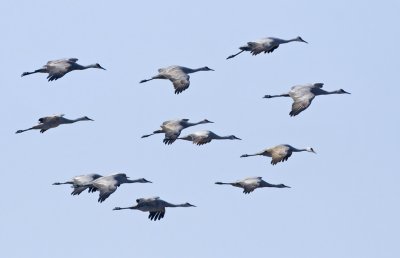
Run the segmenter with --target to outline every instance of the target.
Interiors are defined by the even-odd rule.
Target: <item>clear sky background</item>
[[[51,258],[92,257],[189,257],[193,258],[216,257],[345,258],[400,257],[400,227],[398,151],[400,123],[396,104],[400,91],[398,84],[400,1],[94,1],[16,1],[2,1],[0,10],[1,44],[0,108],[2,116],[1,137],[1,186],[0,240],[2,256],[10,258],[31,257]],[[71,195],[69,186],[52,186],[53,182],[67,180],[76,175],[88,173],[110,174],[123,171],[133,178],[145,177],[155,183],[123,185],[102,204],[97,203],[98,194]],[[216,123],[186,129],[183,134],[202,129],[209,129],[220,135],[237,135],[242,141],[215,141],[200,147],[182,140],[165,147],[160,134],[143,140],[139,137],[157,129],[162,122],[174,118],[188,118],[195,122],[206,118]],[[261,99],[266,94],[286,93],[292,85],[322,81],[326,90],[345,89],[353,94],[317,97],[308,110],[293,118],[288,115],[291,105],[291,98]],[[191,88],[176,96],[170,82],[162,80],[139,84],[140,80],[156,74],[158,68],[175,64],[192,68],[208,66],[216,71],[191,74]],[[168,209],[163,220],[154,222],[147,219],[147,214],[137,211],[112,211],[113,206],[131,206],[137,197],[159,196],[172,203],[191,202],[199,207]],[[94,69],[72,72],[56,82],[47,82],[45,73],[20,78],[21,73],[38,69],[49,60],[77,57],[80,64],[100,63],[107,71]],[[309,44],[295,42],[283,45],[273,53],[254,57],[245,52],[232,60],[225,60],[243,44],[267,36],[284,38],[303,37]],[[287,143],[299,148],[312,146],[319,154],[295,153],[287,162],[272,166],[266,157],[239,159],[240,154],[256,152],[281,143]],[[42,135],[36,130],[17,135],[14,131],[35,125],[38,117],[65,112],[67,119],[87,115],[96,121],[61,126]],[[261,176],[270,183],[284,183],[292,189],[259,189],[249,195],[234,187],[214,185],[214,181],[233,181],[250,176]]]

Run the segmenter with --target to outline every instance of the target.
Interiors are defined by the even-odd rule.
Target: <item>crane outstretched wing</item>
[[[72,188],[74,189],[71,194],[72,195],[78,195],[90,187],[84,186],[76,186]]]
[[[291,116],[295,116],[302,112],[303,111],[308,108],[315,96],[312,92],[312,87],[293,87],[290,93],[289,94],[293,100],[292,109],[290,113],[288,114]]]
[[[279,146],[279,149],[274,149],[276,150],[272,151],[271,157],[272,157],[271,163],[272,165],[276,165],[277,163],[287,161],[288,159],[292,154],[292,152],[288,150],[288,148],[283,146]]]
[[[176,79],[171,79],[171,81],[173,84],[175,90],[175,94],[179,94],[181,93],[189,87],[190,83],[189,79],[190,79],[189,75],[183,74],[186,75]]]
[[[47,77],[48,81],[51,81],[56,80],[62,77],[67,73],[70,71],[70,67],[74,64],[75,64],[78,59],[76,58],[71,58],[67,59],[62,59],[50,61],[46,64],[46,68],[49,74]]]
[[[116,180],[104,177],[103,178],[99,178],[99,179],[94,181],[91,185],[91,186],[99,191],[99,195],[98,202],[102,203],[104,201],[113,193],[116,191],[119,185],[117,181]],[[92,190],[93,192],[96,190]]]
[[[206,136],[193,135],[192,138],[192,142],[197,145],[203,145],[211,142],[212,139],[210,137]]]
[[[169,131],[165,133],[165,138],[163,140],[164,143],[168,145],[172,144],[179,136],[180,135],[180,131]]]

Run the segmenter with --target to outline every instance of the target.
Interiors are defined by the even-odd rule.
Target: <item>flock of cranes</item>
[[[55,185],[69,184],[73,189],[71,195],[78,195],[86,190],[90,193],[99,192],[98,202],[103,202],[123,184],[134,183],[153,183],[145,178],[130,179],[124,172],[105,176],[98,174],[89,174],[77,176],[68,181],[52,183]],[[145,138],[157,134],[164,134],[163,143],[167,145],[173,144],[177,140],[185,140],[197,145],[203,145],[209,143],[213,140],[242,140],[234,135],[221,136],[209,130],[197,131],[180,137],[182,130],[196,125],[214,123],[206,119],[193,123],[186,119],[164,121],[158,130],[153,131],[153,133],[141,136]],[[303,85],[293,86],[288,93],[277,95],[265,95],[263,98],[290,97],[294,100],[289,116],[296,116],[309,107],[315,96],[334,94],[350,94],[342,89],[331,91],[322,90],[323,83],[312,83]],[[141,81],[143,83],[156,79],[167,79],[171,81],[175,90],[176,95],[188,89],[190,82],[188,74],[200,71],[215,71],[207,66],[194,69],[175,65],[164,68],[160,68],[157,75]],[[71,71],[92,68],[107,70],[97,63],[85,66],[76,63],[79,59],[73,58],[50,61],[40,69],[30,72],[24,72],[21,76],[37,73],[48,73],[48,81],[58,80]],[[131,209],[150,213],[148,218],[155,221],[164,218],[166,207],[197,207],[189,203],[172,204],[157,197],[136,199],[136,205],[123,208],[115,206],[114,210]],[[245,51],[249,51],[253,56],[262,53],[271,53],[282,44],[292,42],[307,42],[300,37],[287,40],[271,37],[267,37],[256,41],[248,42],[245,46],[241,46],[239,52],[228,57],[227,59],[233,58]],[[271,164],[275,165],[280,162],[287,161],[293,152],[306,152],[317,153],[310,147],[299,149],[287,144],[281,144],[253,154],[244,154],[239,157],[262,156],[271,157]],[[65,119],[63,114],[41,117],[38,124],[27,129],[15,131],[18,134],[30,130],[38,130],[42,133],[63,124],[69,124],[81,121],[94,121],[86,116],[75,119]],[[265,181],[260,177],[251,177],[229,183],[216,182],[217,185],[230,185],[244,189],[243,193],[248,194],[259,188],[269,187],[274,188],[291,188],[283,184],[272,184]]]

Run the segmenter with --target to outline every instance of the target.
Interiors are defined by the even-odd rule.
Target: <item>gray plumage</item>
[[[16,134],[31,130],[40,130],[40,133],[43,133],[49,129],[57,127],[62,124],[69,124],[74,123],[80,121],[94,121],[86,116],[75,119],[70,119],[64,118],[64,114],[59,114],[61,115],[55,115],[43,117],[38,119],[38,125],[36,125],[30,128],[16,131]]]
[[[216,134],[211,131],[205,130],[201,131],[198,131],[190,134],[186,136],[177,138],[178,139],[184,140],[191,141],[194,143],[192,144],[201,145],[206,144],[212,141],[213,140],[222,140],[226,139],[233,140],[241,140],[241,139],[233,135],[224,136],[220,136]]]
[[[190,77],[188,74],[200,71],[214,71],[214,70],[207,67],[207,66],[195,69],[193,69],[181,66],[174,65],[164,68],[162,68],[158,69],[159,74],[154,76],[151,78],[140,81],[140,83],[142,83],[155,79],[166,79],[170,80],[173,84],[175,90],[175,94],[178,94],[182,92],[188,88],[190,84]]]
[[[152,197],[150,198],[140,198],[136,200],[137,204],[133,206],[129,207],[122,208],[120,207],[116,207],[112,210],[133,209],[139,210],[145,212],[149,212],[149,214],[148,218],[155,221],[163,218],[165,214],[165,208],[170,207],[197,207],[189,203],[177,204],[172,204],[167,202],[163,200],[158,197]]]
[[[189,122],[189,119],[179,119],[175,120],[170,120],[163,122],[161,126],[161,130],[157,130],[152,133],[153,134],[143,135],[142,138],[148,137],[152,135],[160,133],[164,133],[165,135],[164,139],[163,140],[164,143],[169,145],[173,143],[179,136],[182,130],[189,127],[201,124],[212,123],[214,123],[206,119],[203,120],[196,123],[193,123]]]
[[[99,195],[98,202],[102,202],[106,200],[111,194],[115,192],[120,185],[126,183],[151,183],[151,182],[143,178],[132,180],[131,180],[123,173],[119,173],[111,175],[107,176],[102,177],[85,184],[85,186],[92,187],[99,191]]]
[[[304,149],[299,149],[295,148],[290,145],[286,144],[281,144],[264,150],[254,154],[245,154],[241,155],[241,158],[245,157],[254,156],[259,156],[257,155],[270,157],[272,158],[271,163],[272,165],[276,165],[277,163],[287,161],[290,156],[291,156],[293,152],[301,152],[305,151],[309,152],[316,153],[311,147],[308,147]]]
[[[263,52],[266,53],[271,53],[276,49],[278,48],[280,44],[282,44],[296,41],[298,42],[302,42],[307,43],[309,42],[304,41],[300,36],[295,38],[287,40],[282,39],[278,38],[270,37],[263,38],[258,40],[249,42],[244,46],[239,47],[240,51],[237,53],[229,56],[227,59],[231,59],[231,58],[235,57],[245,51],[249,51],[253,55],[257,55]]]
[[[24,72],[21,76],[21,77],[32,74],[37,73],[48,73],[48,78],[47,76],[48,81],[51,81],[56,80],[62,77],[66,74],[72,71],[77,70],[82,70],[90,68],[96,68],[106,70],[105,68],[101,67],[98,63],[85,66],[75,63],[79,60],[76,58],[70,58],[66,59],[63,59],[48,61],[46,65],[45,65],[40,69],[38,69],[32,72]]]
[[[287,97],[291,97],[293,100],[292,109],[289,114],[291,116],[295,116],[297,115],[309,107],[313,99],[317,96],[321,95],[340,94],[351,94],[341,89],[333,91],[326,91],[322,89],[323,83],[311,83],[309,84],[293,86],[289,92],[284,94],[276,95],[265,95],[264,98]]]
[[[70,184],[73,189],[71,195],[79,195],[79,194],[87,189],[89,193],[97,191],[96,190],[96,189],[87,185],[89,183],[98,178],[102,177],[102,175],[96,174],[88,174],[86,175],[82,175],[73,177],[71,180],[64,182],[59,182],[53,183],[53,185],[57,185]]]
[[[254,191],[255,189],[260,188],[266,187],[277,188],[290,188],[290,187],[283,184],[271,184],[263,180],[262,181],[262,177],[250,177],[230,183],[217,182],[214,184],[223,185],[230,185],[244,189],[242,193],[248,194]]]

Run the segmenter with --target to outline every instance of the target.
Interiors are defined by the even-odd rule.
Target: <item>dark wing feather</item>
[[[78,195],[87,189],[89,187],[83,186],[76,186],[78,187],[73,187],[74,189],[71,194],[72,195]]]
[[[153,212],[149,212],[149,216],[148,217],[149,219],[154,221],[159,220],[163,218],[165,214],[165,211],[151,211]]]
[[[93,193],[97,191],[98,190],[94,187],[89,187],[88,190],[89,193]]]
[[[254,189],[247,189],[245,187],[243,193],[248,194],[254,191]]]
[[[197,138],[193,139],[193,143],[199,146],[202,145],[206,144],[211,142],[211,139],[209,138],[205,138],[195,137]]]
[[[278,45],[277,45],[272,48],[268,50],[264,51],[264,53],[271,53],[280,46]]]
[[[179,94],[188,88],[190,84],[189,78],[185,79],[181,79],[183,78],[180,79],[172,80],[173,85],[175,89],[175,94]]]
[[[164,137],[163,141],[166,145],[170,145],[171,144],[179,137],[180,133],[179,131],[169,131],[165,133],[165,139]]]
[[[101,192],[100,190],[99,199],[98,197],[98,202],[102,203],[103,202],[114,192]]]
[[[249,42],[247,43],[250,49],[250,53],[253,55],[257,55],[265,51],[265,49],[262,44],[255,42]]]
[[[66,74],[64,73],[49,73],[49,75],[47,77],[48,81],[52,81],[57,80],[60,78],[61,78]]]

